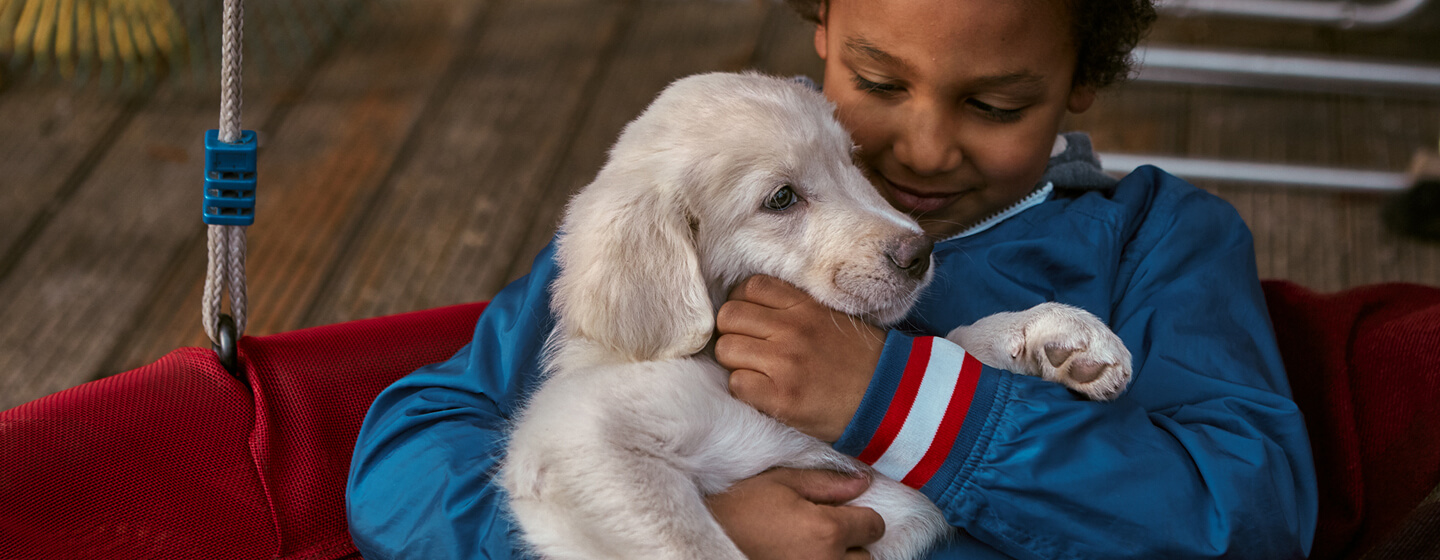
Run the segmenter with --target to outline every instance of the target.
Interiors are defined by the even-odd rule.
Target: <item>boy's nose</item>
[[[916,112],[910,124],[897,141],[894,147],[894,154],[897,160],[918,176],[925,177],[943,174],[957,169],[963,160],[963,154],[956,137],[957,131],[952,119],[947,118],[943,111],[931,110],[921,110]]]

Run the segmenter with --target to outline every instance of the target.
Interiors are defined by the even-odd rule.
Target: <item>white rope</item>
[[[243,0],[224,0],[223,13],[221,99],[221,110],[219,128],[219,139],[224,142],[233,143],[237,141],[241,133],[242,86],[241,64],[243,57],[241,45],[243,32]]]
[[[244,226],[224,226],[228,230],[229,236],[226,259],[228,267],[227,278],[232,316],[236,324],[236,333],[237,339],[245,331],[247,322],[247,295],[245,265],[247,244],[246,239],[246,231]]]
[[[247,303],[245,269],[246,236],[244,226],[209,225],[207,229],[208,264],[202,304],[202,319],[206,334],[215,344],[219,344],[218,322],[221,312],[222,292],[228,292],[231,314],[235,320],[237,341],[246,328]],[[241,69],[243,56],[241,46],[243,31],[243,0],[224,0],[223,13],[221,91],[221,109],[218,138],[223,142],[235,143],[241,136],[242,90]]]
[[[222,253],[225,239],[223,226],[209,225],[207,229],[207,235],[208,261],[202,301],[202,324],[207,335],[215,344],[219,345],[219,335],[217,331],[221,305],[221,293],[225,287],[221,284],[228,284],[225,275],[224,267],[225,261],[216,256]]]

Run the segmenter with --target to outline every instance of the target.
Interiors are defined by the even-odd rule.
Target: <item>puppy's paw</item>
[[[1131,375],[1131,354],[1117,335],[1095,315],[1078,308],[1056,303],[1044,303],[1022,313],[1026,318],[1022,331],[1023,342],[1013,351],[1012,358],[1027,371],[1023,372],[1065,385],[1093,400],[1111,400],[1119,396],[1128,385]]]

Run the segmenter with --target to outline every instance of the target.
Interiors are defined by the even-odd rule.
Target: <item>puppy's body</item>
[[[710,515],[702,498],[774,466],[857,471],[860,465],[822,443],[785,426],[728,396],[725,387],[726,371],[709,359],[697,357],[591,368],[567,381],[547,384],[533,402],[513,437],[530,442],[521,453],[508,458],[506,486],[512,492],[512,506],[529,542],[546,558],[651,558],[744,559]],[[914,558],[948,529],[939,511],[919,493],[878,475],[870,491],[855,504],[875,507],[886,521],[885,554],[872,547],[878,558]]]
[[[728,396],[727,375],[708,348],[716,310],[736,283],[756,273],[774,276],[796,285],[827,306],[886,325],[902,319],[930,278],[929,245],[917,223],[889,207],[851,162],[851,142],[821,95],[787,81],[755,75],[707,74],[676,81],[624,131],[599,175],[570,202],[558,242],[559,273],[551,296],[558,323],[547,348],[546,379],[517,420],[500,477],[527,542],[546,558],[744,558],[706,509],[704,497],[774,466],[858,471],[868,467]],[[996,316],[949,335],[981,349],[971,351],[983,363],[1011,367],[1106,397],[1124,388],[1129,358],[1115,336],[1082,310],[1049,304],[1047,308]],[[874,484],[853,504],[873,507],[886,521],[886,535],[868,549],[877,560],[916,558],[950,531],[939,510],[918,492],[874,472]],[[1029,336],[1038,332],[1070,333],[1074,324],[1090,329],[1065,338]]]

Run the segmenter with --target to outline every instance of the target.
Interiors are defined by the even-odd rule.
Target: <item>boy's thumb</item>
[[[838,505],[846,503],[858,497],[867,490],[871,482],[870,477],[863,473],[852,475],[830,470],[814,469],[785,469],[779,480],[809,502],[826,505]]]

